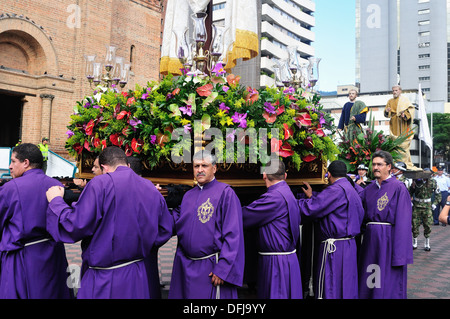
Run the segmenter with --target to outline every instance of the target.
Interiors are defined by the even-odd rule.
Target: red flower
[[[101,143],[99,138],[95,138],[93,142],[93,146],[96,148],[97,148],[99,147]]]
[[[110,139],[111,143],[116,146],[121,146],[122,143],[119,143],[119,133],[117,133],[112,135],[111,134]]]
[[[91,119],[87,124],[85,129],[86,135],[90,136],[91,135],[92,135],[95,124],[93,119]]]
[[[283,142],[274,138],[272,138],[271,141],[271,151],[272,153],[276,153],[278,155]]]
[[[236,76],[232,74],[231,74],[229,75],[228,75],[226,79],[228,84],[233,87],[234,87],[238,85],[241,78],[240,76]]]
[[[325,135],[325,133],[324,133],[322,128],[319,128],[315,130],[316,135],[320,137],[324,137]]]
[[[312,154],[308,154],[307,156],[302,157],[302,160],[305,162],[310,162],[314,161],[317,157]]]
[[[101,142],[102,146],[102,150],[106,148],[107,147],[106,140],[104,140]]]
[[[173,90],[172,94],[175,95],[179,94],[180,90],[180,88],[177,88]]]
[[[297,126],[301,127],[299,128],[311,126],[312,119],[308,113],[299,113],[297,117],[293,119],[296,121]]]
[[[121,93],[123,97],[127,97],[128,95],[128,93],[126,92],[121,92]]]
[[[312,149],[314,146],[312,139],[309,135],[303,142],[304,146],[308,149]]]
[[[136,138],[133,138],[131,144],[131,148],[132,146],[133,151],[139,154],[140,154],[140,152],[139,148],[143,145],[143,141],[140,139],[136,140]]]
[[[125,111],[121,111],[117,116],[116,118],[119,120],[123,119],[125,116],[130,114],[129,112]]]
[[[274,123],[276,121],[277,115],[275,114],[270,114],[266,111],[263,112],[263,117],[264,117],[267,123]]]
[[[132,147],[128,144],[126,144],[125,147],[125,153],[127,157],[128,157],[132,156],[133,152],[133,151]]]
[[[294,155],[294,151],[292,149],[291,145],[289,143],[285,142],[280,148],[279,155],[285,158],[289,157],[293,155]]]
[[[135,104],[135,99],[136,98],[132,97],[128,99],[126,105],[129,106],[133,104],[134,102]]]
[[[293,137],[294,132],[292,128],[291,128],[285,123],[283,124],[284,128],[284,140],[286,140],[290,138],[291,137]]]
[[[286,106],[282,105],[278,107],[276,111],[276,115],[279,115],[285,112],[285,107]],[[275,105],[279,104],[278,100],[277,103]]]
[[[81,154],[83,150],[83,146],[82,146],[78,143],[77,143],[73,145],[74,150],[80,155]]]
[[[84,148],[89,151],[91,151],[90,148],[89,141],[87,140],[85,140],[84,144]]]
[[[213,85],[211,84],[207,84],[205,85],[196,89],[197,92],[200,96],[207,97],[212,94]]]

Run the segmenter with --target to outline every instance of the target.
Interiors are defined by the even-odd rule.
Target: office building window
[[[430,13],[430,9],[422,9],[424,10],[419,10],[418,13],[420,15],[429,14]]]
[[[419,67],[419,71],[420,70],[430,69],[430,65],[420,65]]]
[[[419,57],[418,55],[419,59],[421,59],[430,58],[430,54],[429,53],[427,54],[419,54]]]
[[[418,46],[419,48],[423,48],[430,47],[430,42],[421,42],[423,43],[419,43]]]
[[[430,24],[430,20],[421,20],[423,21],[419,21],[418,24],[419,26],[423,26],[428,25]]]
[[[426,31],[422,32],[419,32],[419,36],[424,37],[425,36],[429,36],[430,35],[430,31]]]
[[[419,81],[430,81],[430,77],[428,76],[426,77],[419,77]]]

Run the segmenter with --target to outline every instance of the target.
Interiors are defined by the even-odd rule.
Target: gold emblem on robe
[[[380,211],[384,210],[388,203],[389,203],[389,199],[387,195],[387,193],[385,193],[382,197],[378,199],[377,203],[377,207],[379,211]]]
[[[210,199],[208,197],[208,200],[200,206],[199,206],[197,211],[199,220],[203,223],[207,223],[211,218],[214,212],[214,206],[210,203]]]

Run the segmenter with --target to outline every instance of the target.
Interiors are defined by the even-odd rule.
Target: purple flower
[[[234,128],[232,132],[231,132],[227,135],[226,136],[226,141],[229,142],[234,142],[235,138],[235,135],[236,131]]]
[[[68,137],[69,138],[73,136],[74,134],[74,132],[70,130],[69,129],[66,133]]]
[[[322,113],[321,112],[319,121],[320,125],[322,125],[326,123],[326,120],[324,118],[324,114]]]
[[[137,125],[142,124],[141,120],[138,119],[134,117],[134,118],[129,121],[129,123],[134,129]]]
[[[190,116],[192,116],[192,106],[190,105],[186,105],[186,107],[180,107],[179,110],[184,114]]]
[[[83,107],[85,108],[89,108],[91,105],[92,104],[88,101]]]
[[[295,89],[292,87],[287,87],[289,88],[285,88],[283,92],[285,94],[291,94],[295,93]]]
[[[141,99],[144,100],[148,98],[149,96],[149,94],[148,93],[144,93],[143,95],[142,93]]]
[[[183,126],[184,130],[184,133],[187,134],[192,131],[192,129],[191,124],[188,124]]]
[[[226,72],[223,68],[223,64],[220,62],[219,62],[215,65],[214,69],[211,72],[215,74],[217,75],[215,76],[220,76],[226,73]]]
[[[228,113],[229,109],[230,110],[229,106],[228,108],[224,102],[223,102],[219,105],[219,109],[224,111],[224,113]]]
[[[227,90],[231,89],[227,86],[223,86],[222,89],[225,93],[229,91]]]
[[[274,114],[276,113],[274,106],[269,102],[265,102],[264,105],[265,106],[264,109],[267,113]]]
[[[247,113],[241,114],[237,112],[235,112],[235,114],[230,118],[232,119],[234,123],[239,123],[238,127],[245,128],[247,127],[247,120],[246,122]]]
[[[151,138],[150,143],[154,145],[155,143],[156,145],[156,137],[157,139],[156,135],[152,135],[150,136]]]

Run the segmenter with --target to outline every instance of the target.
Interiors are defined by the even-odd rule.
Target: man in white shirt
[[[449,194],[450,184],[450,178],[446,176],[443,174],[444,168],[443,166],[438,166],[438,168],[437,175],[433,178],[436,180],[437,184],[442,196],[442,200],[441,201],[437,206],[433,213],[433,216],[435,224],[438,219],[441,210],[444,206],[446,202],[446,200]]]

